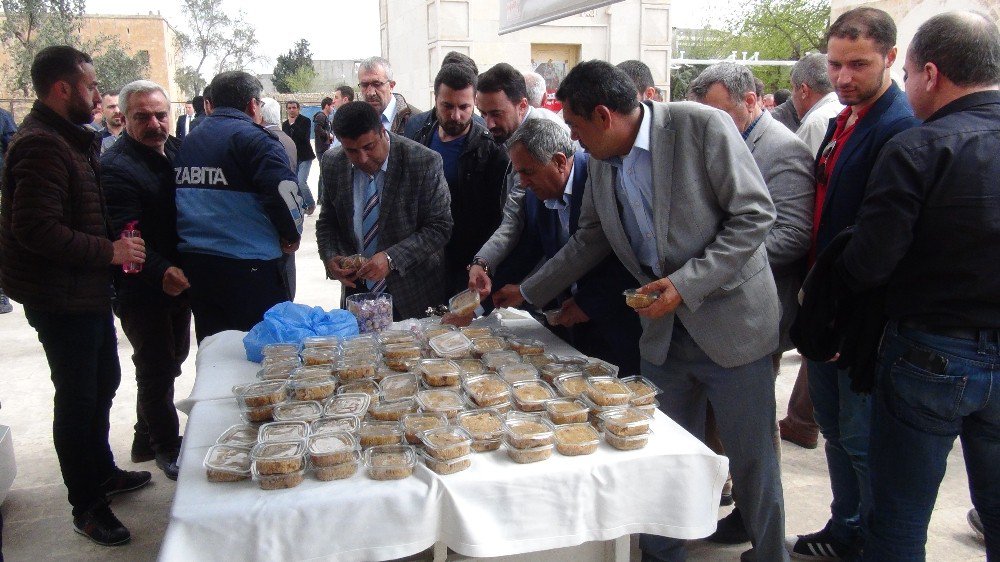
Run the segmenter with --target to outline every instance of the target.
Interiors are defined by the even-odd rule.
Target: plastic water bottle
[[[141,232],[137,227],[138,221],[129,221],[126,225],[121,234],[121,238],[141,238]],[[142,263],[132,262],[126,262],[122,264],[122,269],[125,274],[136,274],[142,271]]]

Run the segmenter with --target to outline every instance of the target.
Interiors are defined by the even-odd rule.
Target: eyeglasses
[[[368,82],[359,82],[358,86],[360,90],[365,90],[369,88],[380,89],[387,84],[387,82],[377,81],[372,81]]]
[[[817,162],[816,173],[817,171],[817,180],[824,184],[828,183],[829,177],[828,162],[836,147],[837,143],[837,139],[833,139],[825,148],[822,152]]]

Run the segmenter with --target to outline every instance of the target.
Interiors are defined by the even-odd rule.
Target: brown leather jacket
[[[9,297],[31,308],[68,313],[100,312],[110,309],[112,291],[110,263],[113,255],[104,196],[98,180],[100,173],[96,139],[93,132],[71,123],[37,100],[10,146],[4,166],[0,210],[0,282]]]
[[[390,132],[403,136],[406,123],[412,116],[423,112],[409,104],[401,94],[391,94],[395,97],[397,104],[396,112],[390,127]]]

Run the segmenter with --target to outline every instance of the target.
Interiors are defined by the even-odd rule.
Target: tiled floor
[[[14,313],[0,316],[0,341],[4,346],[0,393],[0,424],[12,427],[19,474],[3,506],[3,555],[11,562],[64,559],[110,562],[117,560],[132,562],[155,559],[166,528],[174,485],[149,463],[137,466],[128,462],[135,402],[134,370],[130,362],[131,347],[123,337],[120,343],[123,377],[112,412],[112,445],[123,468],[152,470],[155,483],[142,491],[115,498],[113,510],[132,532],[132,543],[115,549],[97,546],[72,531],[65,489],[60,477],[51,437],[52,386],[48,379],[48,369],[33,330],[28,326],[18,305]],[[783,442],[782,465],[788,533],[809,533],[822,527],[827,520],[830,495],[823,449],[807,450]],[[928,544],[928,561],[962,561],[985,560],[984,550],[964,520],[970,503],[960,447],[956,447],[934,511]],[[314,240],[315,216],[308,219],[304,245],[298,255],[298,301],[330,308],[339,300],[334,284],[324,279]],[[692,561],[736,560],[749,545],[725,547],[696,541],[690,548]],[[782,364],[782,372],[777,382],[778,412],[782,416],[799,363],[798,355],[788,354]],[[194,352],[177,382],[177,397],[187,396],[194,379]]]

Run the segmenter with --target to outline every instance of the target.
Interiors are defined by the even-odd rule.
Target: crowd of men
[[[881,10],[859,7],[840,16],[827,31],[827,54],[809,54],[792,68],[790,90],[768,96],[747,66],[724,62],[709,67],[689,85],[689,102],[662,103],[648,67],[638,61],[579,63],[557,86],[562,115],[543,109],[544,81],[502,62],[481,73],[470,57],[450,52],[433,81],[434,109],[421,113],[396,92],[390,62],[375,56],[359,65],[359,90],[339,88],[309,123],[297,101],[285,102],[286,120],[255,77],[240,71],[219,74],[170,129],[170,99],[163,87],[141,79],[103,97],[105,132],[85,128],[102,100],[90,56],[68,46],[48,47],[36,55],[31,73],[38,99],[5,153],[0,218],[1,284],[39,334],[55,387],[54,440],[77,531],[106,546],[127,542],[131,534],[110,510],[108,496],[144,487],[151,473],[118,469],[108,443],[110,405],[120,379],[113,313],[133,346],[138,394],[132,461],[151,461],[175,480],[180,437],[172,385],[188,352],[191,317],[198,342],[223,330],[249,330],[274,305],[293,298],[295,263],[304,217],[318,208],[316,239],[325,274],[343,285],[344,295],[389,292],[397,319],[418,317],[467,287],[481,293],[484,310],[511,305],[545,312],[550,328],[582,351],[649,378],[661,388],[660,410],[730,460],[731,479],[721,501],[737,503],[708,541],[751,544],[743,560],[923,560],[930,516],[953,441],[961,436],[973,505],[969,520],[985,538],[988,559],[1000,557],[1000,485],[993,468],[1000,459],[1000,282],[989,264],[1000,263],[1000,190],[993,142],[1000,141],[1000,34],[995,23],[976,12],[950,12],[923,23],[904,57],[905,94],[889,77],[897,61],[895,23]],[[829,523],[819,532],[786,538],[779,437],[812,449],[823,434],[833,496]],[[781,355],[795,346],[804,356],[785,420],[775,420],[775,382]],[[643,534],[643,560],[684,560],[684,540]],[[657,296],[646,308],[626,308],[621,292],[632,287]],[[307,180],[313,159],[321,161],[318,197],[313,200]],[[473,318],[448,315],[443,321],[463,325]],[[135,275],[122,272],[122,264],[143,266]],[[142,236],[119,237],[131,224]]]

